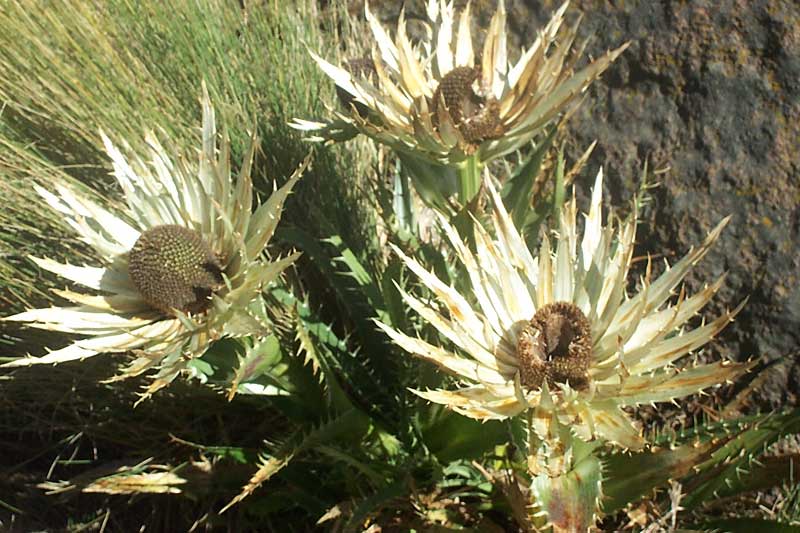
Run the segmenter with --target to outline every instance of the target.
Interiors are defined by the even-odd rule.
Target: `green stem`
[[[458,165],[459,191],[459,200],[462,205],[467,205],[477,194],[480,187],[481,177],[481,173],[483,165],[479,162],[477,156],[471,156]]]
[[[601,463],[595,452],[602,445],[600,440],[586,442],[575,436],[569,427],[560,423],[553,409],[547,434],[540,438],[533,429],[533,413],[529,411],[527,420],[529,433],[528,466],[531,481],[528,520],[537,532],[550,525],[552,533],[571,531],[588,531],[599,512],[599,503],[601,498],[602,468]],[[565,508],[571,512],[564,513]]]
[[[414,219],[414,214],[412,208],[409,184],[409,178],[406,172],[402,172],[397,175],[399,183],[396,183],[395,189],[396,201],[395,207],[398,221],[401,227],[413,234],[416,234],[416,225]],[[397,186],[399,184],[399,191]]]

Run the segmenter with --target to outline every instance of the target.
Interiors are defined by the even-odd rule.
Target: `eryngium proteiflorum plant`
[[[127,157],[103,134],[103,140],[128,207],[124,212],[113,213],[64,186],[56,186],[55,193],[36,187],[43,200],[100,256],[102,266],[78,266],[59,263],[46,258],[31,258],[38,266],[99,294],[62,290],[56,293],[77,306],[33,309],[3,319],[24,322],[34,327],[87,337],[41,357],[25,357],[6,363],[6,367],[52,364],[84,359],[102,353],[131,352],[136,356],[118,378],[132,377],[154,368],[159,370],[145,393],[146,397],[171,382],[193,359],[202,355],[213,341],[223,337],[249,335],[269,327],[251,311],[251,304],[260,299],[262,287],[278,276],[299,254],[295,253],[275,261],[266,261],[262,253],[277,227],[284,202],[306,165],[301,166],[286,184],[253,212],[253,192],[250,173],[257,141],[253,135],[237,180],[232,180],[229,141],[226,134],[218,148],[214,112],[204,86],[203,95],[202,147],[194,161],[179,155],[173,159],[152,132],[144,138],[149,149],[148,162],[127,148]]]
[[[515,64],[510,64],[507,51],[506,10],[501,0],[488,29],[482,51],[477,57],[473,45],[469,4],[457,19],[452,1],[428,0],[427,22],[420,42],[412,43],[408,35],[405,16],[401,13],[394,41],[365,4],[365,13],[377,47],[369,57],[352,58],[339,67],[312,53],[320,68],[337,83],[341,102],[348,108],[331,122],[295,121],[294,127],[314,133],[316,140],[347,138],[346,131],[359,132],[412,157],[448,164],[456,164],[471,156],[484,163],[519,149],[530,142],[545,126],[572,108],[580,99],[583,92],[628,45],[612,50],[576,73],[572,70],[581,54],[582,47],[570,56],[578,24],[562,29],[568,1],[557,12]]]
[[[396,250],[405,263],[434,294],[442,306],[423,301],[403,291],[404,299],[417,313],[460,349],[452,352],[378,323],[405,350],[434,363],[464,383],[455,390],[414,391],[421,397],[449,407],[469,417],[482,420],[511,418],[539,405],[543,387],[549,388],[559,422],[570,427],[583,440],[599,439],[630,449],[640,449],[646,443],[622,407],[667,401],[694,393],[738,376],[748,365],[725,361],[685,368],[674,365],[680,358],[707,343],[735,317],[742,305],[709,323],[691,330],[685,324],[710,300],[723,282],[724,276],[689,298],[682,290],[676,301],[669,302],[673,290],[716,240],[728,219],[723,220],[700,245],[656,279],[651,281],[648,268],[640,291],[633,297],[626,294],[637,220],[636,211],[624,221],[603,226],[601,209],[602,171],[597,177],[582,239],[578,235],[576,202],[574,198],[562,208],[554,245],[545,234],[538,257],[533,256],[512,222],[489,178],[485,182],[492,201],[492,219],[497,238],[493,239],[479,224],[475,228],[475,251],[442,216],[440,223],[470,279],[472,294],[459,294],[415,260]],[[543,423],[533,427],[542,438],[550,431]]]

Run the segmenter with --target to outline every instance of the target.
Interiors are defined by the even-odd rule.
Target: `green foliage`
[[[751,477],[751,468],[756,472],[766,466],[759,466],[758,457],[773,443],[782,437],[800,432],[800,409],[780,414],[770,413],[721,422],[700,424],[676,435],[665,434],[656,440],[658,447],[654,450],[632,455],[615,454],[605,458],[606,481],[603,488],[607,498],[604,503],[604,512],[610,513],[648,494],[651,490],[665,485],[669,479],[682,479],[685,493],[680,503],[688,509],[724,496],[733,496],[759,487],[759,477]],[[773,479],[769,486],[781,483],[781,476]]]
[[[451,461],[477,459],[492,451],[495,446],[501,444],[505,441],[506,434],[504,425],[497,421],[482,423],[456,414],[440,406],[432,406],[427,418],[421,426],[423,439],[429,451],[434,454],[441,463],[445,464]]]
[[[540,222],[542,209],[554,205],[556,198],[549,202],[534,197],[536,180],[541,176],[542,164],[547,153],[554,141],[557,131],[556,127],[552,129],[528,156],[525,160],[518,165],[506,181],[501,192],[506,207],[516,227],[525,229],[531,210],[531,206],[535,204],[540,212],[536,219],[531,219],[531,223]],[[560,177],[563,181],[563,169]]]
[[[609,515],[678,477],[684,485],[684,507],[702,510],[704,502],[790,482],[797,455],[760,458],[765,449],[782,436],[800,432],[800,411],[753,416],[731,422],[703,423],[677,434],[663,434],[650,452],[581,457],[568,473],[552,478],[530,476],[520,455],[530,437],[518,423],[480,423],[418,400],[407,389],[441,386],[445,377],[401,352],[375,325],[375,319],[440,346],[449,342],[405,307],[399,288],[426,299],[429,290],[407,280],[402,262],[385,245],[391,241],[459,290],[467,279],[446,244],[422,232],[427,208],[437,208],[465,235],[484,220],[480,164],[473,158],[454,168],[381,152],[358,138],[345,146],[317,146],[312,166],[291,196],[277,234],[280,255],[297,248],[304,255],[280,282],[269,287],[254,313],[270,331],[216,342],[204,356],[187,365],[194,381],[179,383],[132,410],[137,384],[106,384],[111,365],[103,359],[0,376],[0,453],[9,459],[0,479],[0,506],[32,529],[65,522],[76,531],[103,523],[103,508],[124,515],[116,530],[189,528],[197,517],[199,526],[280,531],[303,530],[333,522],[344,531],[355,531],[383,519],[424,529],[470,527],[510,514],[511,499],[494,474],[500,472],[531,490],[552,523],[565,528],[591,525],[599,497]],[[111,209],[119,206],[120,193],[113,184],[98,130],[140,149],[144,130],[159,129],[182,153],[193,154],[197,145],[200,86],[205,81],[232,141],[234,164],[239,164],[253,129],[261,139],[253,173],[259,195],[266,196],[306,157],[310,147],[286,123],[295,116],[323,115],[333,99],[332,85],[308,56],[306,48],[350,51],[360,31],[340,2],[326,8],[311,0],[296,2],[204,0],[193,2],[60,0],[45,7],[13,0],[0,11],[0,214],[0,303],[4,314],[55,301],[48,289],[58,284],[27,260],[29,253],[82,264],[96,259],[52,213],[42,208],[32,186],[70,185]],[[563,154],[548,160],[557,135],[555,127],[517,165],[510,165],[502,184],[502,200],[531,246],[537,243],[540,227],[563,205],[574,171],[566,172]],[[67,479],[52,486],[84,487],[103,471],[147,473],[148,457],[186,479],[179,504],[153,497],[141,505],[158,509],[145,516],[120,511],[128,504],[91,499],[83,508],[67,493],[62,503],[19,492],[44,478]],[[1,324],[0,348],[16,355],[65,342],[65,337],[22,332]],[[789,493],[782,522],[797,520],[797,491]],[[702,528],[742,527],[743,520],[705,523]],[[778,523],[758,522],[763,531],[780,531]],[[509,517],[494,527],[514,528]]]

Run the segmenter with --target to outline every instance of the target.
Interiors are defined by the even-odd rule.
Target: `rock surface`
[[[630,39],[631,46],[590,90],[587,100],[568,124],[568,155],[574,159],[595,138],[599,142],[578,186],[587,191],[593,174],[601,164],[607,173],[607,204],[624,206],[637,189],[643,163],[648,160],[651,168],[671,167],[657,179],[662,185],[653,191],[654,200],[640,225],[638,253],[661,254],[673,263],[727,214],[733,218],[718,244],[687,280],[692,290],[728,271],[724,287],[704,315],[712,317],[749,296],[748,303],[735,322],[712,343],[711,351],[738,359],[754,357],[783,361],[754,400],[764,408],[799,403],[800,395],[800,156],[800,2],[769,0],[673,1],[629,0],[575,0],[570,7],[570,17],[583,13],[580,36],[591,37],[586,54],[596,57]],[[506,0],[510,30],[517,44],[528,45],[561,2],[526,0]],[[496,5],[492,0],[472,2],[485,28]],[[400,12],[397,1],[381,5],[387,21]],[[407,12],[416,11],[410,1]]]

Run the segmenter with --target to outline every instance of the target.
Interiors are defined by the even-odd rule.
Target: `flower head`
[[[568,28],[562,27],[568,2],[561,7],[515,64],[509,64],[506,40],[506,11],[502,0],[493,17],[481,52],[477,54],[473,47],[469,4],[457,18],[452,2],[429,0],[427,8],[428,21],[422,40],[414,45],[409,38],[404,15],[400,16],[395,39],[391,39],[365,3],[365,14],[377,46],[370,56],[350,60],[339,67],[312,53],[322,70],[335,81],[341,102],[347,110],[330,123],[296,120],[293,125],[299,129],[317,132],[315,139],[342,139],[348,130],[361,132],[401,152],[444,163],[456,163],[473,154],[485,162],[521,148],[548,124],[560,115],[568,113],[580,99],[583,92],[628,45],[612,50],[575,74],[573,68],[581,53],[569,54],[577,33],[577,23]]]
[[[602,170],[595,184],[581,240],[578,236],[577,211],[575,197],[562,208],[558,232],[553,243],[545,235],[537,258],[533,257],[511,220],[490,180],[485,181],[493,203],[492,219],[496,236],[494,240],[477,222],[473,250],[442,216],[441,224],[468,276],[472,290],[469,296],[461,294],[397,249],[404,262],[435,295],[440,305],[427,303],[403,291],[405,302],[460,350],[453,352],[379,324],[396,343],[409,352],[434,363],[462,382],[456,390],[414,391],[422,397],[447,406],[467,416],[482,420],[508,418],[532,409],[535,429],[543,438],[548,432],[548,419],[555,416],[585,441],[596,437],[635,450],[645,444],[638,430],[621,408],[637,404],[670,401],[734,378],[749,366],[725,361],[695,366],[676,365],[680,358],[707,343],[736,315],[741,306],[711,322],[692,329],[685,325],[712,297],[723,282],[724,276],[689,298],[682,289],[676,299],[669,298],[693,265],[702,258],[717,238],[728,219],[723,220],[701,244],[653,281],[649,264],[638,294],[627,296],[626,289],[632,257],[636,224],[636,211],[625,221],[603,225],[601,212]]]
[[[34,309],[3,319],[30,323],[33,327],[81,335],[86,337],[41,357],[24,357],[3,365],[9,367],[59,363],[91,357],[100,353],[131,352],[137,356],[119,377],[132,377],[155,367],[159,370],[146,395],[171,382],[192,359],[201,356],[212,341],[225,336],[236,336],[262,332],[266,326],[249,310],[264,286],[295,260],[297,253],[270,263],[263,258],[264,248],[274,232],[285,200],[308,162],[304,163],[286,184],[253,212],[253,193],[250,173],[256,144],[253,136],[239,176],[234,182],[231,177],[229,140],[225,135],[218,149],[214,113],[204,86],[202,144],[197,161],[171,157],[152,132],[144,138],[150,152],[147,162],[126,146],[127,158],[103,133],[103,139],[127,206],[121,213],[114,213],[67,187],[56,184],[54,193],[37,186],[38,194],[98,253],[102,266],[76,266],[42,258],[31,258],[37,265],[97,294],[67,290],[54,291],[76,306]]]

